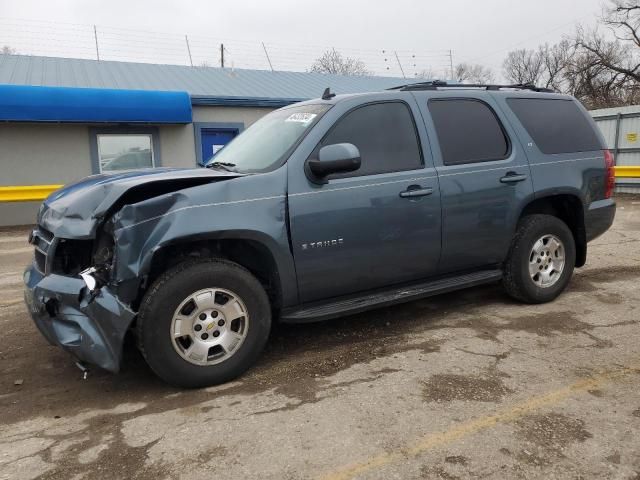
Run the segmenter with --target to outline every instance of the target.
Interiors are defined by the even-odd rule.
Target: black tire
[[[221,259],[199,259],[186,261],[169,270],[160,276],[146,293],[141,304],[137,321],[137,334],[140,351],[153,372],[164,381],[175,386],[190,388],[204,387],[226,382],[239,376],[255,362],[263,349],[268,338],[271,326],[271,310],[267,294],[258,280],[248,271],[235,263]],[[213,287],[226,289],[235,292],[245,304],[249,319],[246,336],[235,352],[231,356],[220,363],[212,365],[195,365],[182,358],[174,347],[171,335],[171,325],[173,314],[184,299],[197,291]]]
[[[555,299],[567,286],[572,275],[575,264],[576,253],[575,242],[572,232],[564,222],[558,218],[551,215],[536,214],[527,216],[520,221],[507,258],[504,267],[503,285],[510,296],[520,301],[533,304],[549,302]],[[529,273],[529,267],[530,255],[535,242],[545,235],[554,235],[562,242],[564,247],[565,263],[562,272],[554,284],[544,287],[537,285]]]

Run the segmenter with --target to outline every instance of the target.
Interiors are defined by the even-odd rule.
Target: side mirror
[[[312,159],[307,162],[308,168],[312,175],[319,179],[323,179],[331,174],[338,173],[342,173],[354,171],[359,169],[361,165],[360,153],[358,149],[355,145],[348,143],[341,143],[339,144],[328,145],[321,148],[318,153],[318,159]]]

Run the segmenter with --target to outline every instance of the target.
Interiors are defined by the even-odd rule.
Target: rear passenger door
[[[489,95],[476,98],[471,94],[453,97],[448,97],[436,94],[420,105],[428,110],[426,121],[431,135],[438,140],[434,145],[434,158],[440,184],[442,208],[442,252],[439,267],[440,274],[501,263],[507,254],[522,203],[533,194],[529,165],[523,149],[513,131]]]

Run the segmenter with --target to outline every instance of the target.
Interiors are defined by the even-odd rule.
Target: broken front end
[[[70,240],[56,237],[42,227],[38,227],[30,235],[29,242],[34,245],[35,253],[33,264],[27,268],[24,274],[26,304],[37,327],[50,343],[61,347],[76,357],[79,361],[96,365],[106,370],[114,372],[119,371],[124,337],[135,316],[134,312],[119,300],[114,291],[114,285],[109,284],[109,271],[112,259],[113,249],[108,245],[100,245],[96,247],[93,240]]]

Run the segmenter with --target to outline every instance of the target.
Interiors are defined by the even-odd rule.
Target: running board
[[[453,291],[464,288],[495,282],[502,278],[502,270],[485,270],[452,277],[443,278],[422,283],[365,293],[359,296],[351,296],[328,302],[309,304],[299,307],[290,308],[283,310],[280,318],[283,323],[300,323],[323,320],[356,313],[371,309],[432,296]]]

